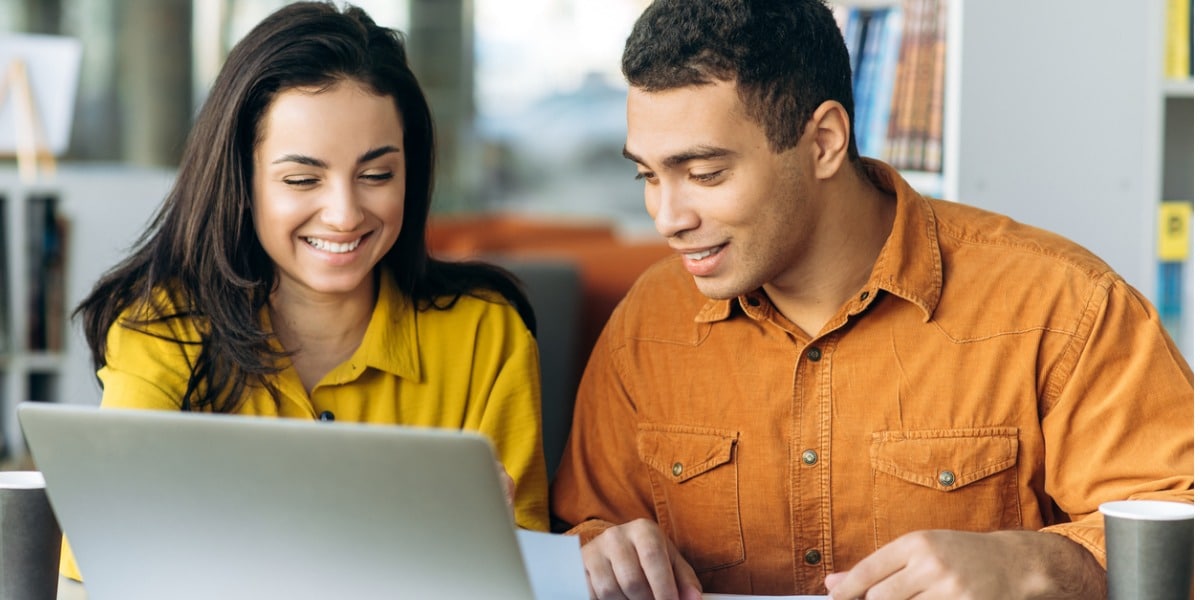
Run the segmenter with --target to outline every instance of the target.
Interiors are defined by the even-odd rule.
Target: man
[[[1057,236],[969,206],[921,198],[887,165],[857,156],[847,51],[829,9],[819,0],[657,0],[638,20],[624,50],[623,69],[629,82],[627,155],[645,182],[645,204],[658,230],[680,254],[649,269],[615,310],[592,355],[580,388],[571,438],[552,492],[552,512],[581,537],[591,592],[598,598],[699,598],[700,593],[829,594],[834,598],[1101,598],[1105,595],[1103,522],[1097,506],[1108,499],[1147,498],[1193,501],[1193,374],[1161,327],[1151,304],[1087,250]]]

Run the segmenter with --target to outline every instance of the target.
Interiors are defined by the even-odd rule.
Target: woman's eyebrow
[[[292,162],[304,165],[322,168],[328,168],[328,163],[320,159],[306,155],[296,154],[287,154],[273,161],[272,164],[278,164],[288,162]],[[399,152],[399,148],[391,145],[387,145],[369,150],[361,155],[357,160],[357,164],[365,163],[390,153]]]

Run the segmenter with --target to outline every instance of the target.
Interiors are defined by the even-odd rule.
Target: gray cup
[[[62,535],[46,494],[44,478],[39,471],[0,471],[0,600],[55,600],[57,594],[59,565]]]
[[[1108,600],[1186,600],[1191,597],[1193,581],[1193,540],[1194,506],[1187,503],[1146,500],[1106,502],[1099,507],[1104,516],[1106,540]]]

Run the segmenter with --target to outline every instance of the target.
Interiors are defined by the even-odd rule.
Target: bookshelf
[[[976,205],[1067,236],[1093,251],[1151,300],[1155,298],[1158,284],[1157,237],[1158,205],[1164,200],[1194,200],[1194,80],[1165,78],[1164,70],[1167,0],[1136,2],[1077,0],[943,0],[946,6],[944,83],[943,160],[940,172],[903,172],[925,194]],[[876,8],[890,3],[879,0],[832,0],[834,6]],[[1178,339],[1182,351],[1192,361],[1192,339]],[[892,0],[889,5],[903,6],[904,0]]]
[[[120,260],[139,235],[173,181],[174,171],[111,165],[61,165],[54,177],[30,185],[21,182],[14,165],[0,166],[0,188],[3,249],[0,268],[6,280],[0,283],[0,322],[5,326],[0,329],[0,436],[4,457],[13,458],[26,453],[15,411],[16,404],[26,400],[94,404],[99,402],[100,391],[92,370],[87,347],[77,323],[69,321],[69,313],[91,287],[100,274]],[[56,197],[55,210],[63,225],[61,233],[62,255],[57,275],[30,267],[35,238],[30,228],[36,197]],[[30,299],[39,279],[57,278],[60,284],[57,301],[50,302],[45,343],[31,343],[31,332],[37,318]]]

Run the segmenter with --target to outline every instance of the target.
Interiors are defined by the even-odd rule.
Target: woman
[[[103,389],[102,406],[147,408],[474,429],[490,437],[512,482],[515,523],[528,529],[547,530],[546,477],[541,445],[539,374],[531,308],[512,278],[503,270],[480,264],[454,264],[431,259],[424,241],[430,205],[434,154],[431,115],[397,32],[377,26],[362,9],[319,3],[287,5],[264,20],[233,48],[199,115],[183,155],[176,182],[133,254],[103,277],[78,309]]]

